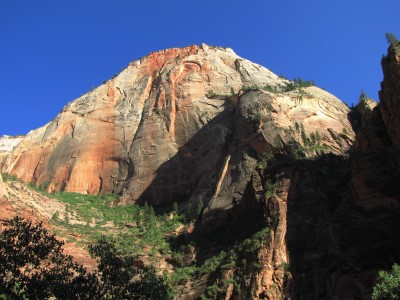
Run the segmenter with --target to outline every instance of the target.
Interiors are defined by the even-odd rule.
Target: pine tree
[[[300,130],[300,126],[298,122],[295,122],[295,126],[296,132],[298,132],[299,134]]]
[[[309,144],[309,140],[305,132],[305,131],[302,130],[301,132],[301,136],[303,143],[303,144],[306,148]]]
[[[389,45],[395,45],[399,43],[399,42],[394,34],[390,33],[386,33],[385,36],[387,41]]]
[[[316,136],[314,132],[311,132],[310,135],[311,144],[314,144],[312,145],[316,144]]]
[[[359,97],[359,103],[363,102],[368,99],[368,97],[365,91],[363,90],[362,89]]]

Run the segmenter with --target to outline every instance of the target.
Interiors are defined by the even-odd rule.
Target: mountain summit
[[[229,48],[212,47],[204,45],[169,49],[153,53],[132,63],[118,75],[97,88],[66,105],[60,114],[48,124],[29,133],[4,161],[2,171],[54,192],[64,191],[93,194],[112,192],[124,194],[124,202],[136,202],[143,196],[151,204],[163,204],[214,190],[219,180],[218,176],[231,150],[233,141],[238,140],[249,145],[260,155],[268,146],[287,145],[296,135],[296,123],[301,125],[305,135],[318,132],[324,143],[332,152],[340,152],[346,149],[351,139],[351,127],[347,119],[348,108],[332,95],[316,87],[300,88],[284,92],[291,82],[276,75],[266,68],[239,57]],[[163,174],[166,162],[169,162],[168,170]],[[344,128],[348,134],[340,136]]]

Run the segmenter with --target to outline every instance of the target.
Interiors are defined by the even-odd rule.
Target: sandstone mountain
[[[124,202],[134,202],[142,198],[155,205],[166,204],[206,193],[214,193],[219,174],[232,150],[227,150],[228,138],[240,138],[260,155],[267,147],[282,146],[299,139],[299,130],[295,131],[296,121],[307,135],[318,132],[327,148],[336,153],[346,151],[352,136],[351,127],[347,119],[348,108],[331,94],[315,87],[279,93],[274,93],[264,90],[244,93],[243,88],[265,87],[285,88],[289,81],[278,77],[266,68],[238,57],[232,50],[203,45],[157,52],[132,63],[117,76],[85,95],[68,104],[53,121],[41,128],[30,132],[5,160],[2,171],[37,185],[45,185],[49,191],[64,191],[94,194],[111,192],[124,193]],[[228,163],[231,169],[236,162]]]
[[[398,121],[399,57],[393,45],[383,60],[384,76],[379,106],[367,100],[351,110],[333,95],[302,80],[292,81],[279,77],[266,68],[239,57],[230,49],[204,45],[176,48],[153,53],[132,63],[118,75],[92,91],[66,105],[55,119],[43,127],[31,132],[6,155],[1,166],[1,171],[52,192],[75,192],[85,194],[117,193],[120,197],[117,204],[148,203],[161,212],[170,210],[175,201],[181,210],[196,217],[195,231],[215,234],[222,231],[230,239],[242,239],[264,227],[270,228],[258,257],[262,268],[250,274],[241,292],[229,285],[218,293],[217,299],[280,299],[284,297],[295,299],[368,299],[377,270],[399,260],[399,234],[391,228],[398,228],[399,195],[398,184],[400,133]],[[207,282],[182,294],[183,299],[195,299],[203,293]],[[214,276],[214,282],[222,282],[227,273],[236,271],[232,268]],[[207,248],[198,249],[198,256],[207,255]]]

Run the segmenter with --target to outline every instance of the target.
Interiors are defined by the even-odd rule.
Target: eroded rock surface
[[[94,194],[112,192],[120,194],[119,204],[142,203],[147,202],[160,210],[171,209],[173,202],[178,202],[181,209],[193,215],[201,207],[196,230],[213,231],[222,226],[229,226],[237,237],[245,237],[265,225],[271,229],[260,254],[263,270],[252,275],[249,289],[239,296],[231,285],[226,292],[225,299],[246,299],[262,297],[277,299],[294,291],[300,295],[304,291],[298,289],[303,268],[310,270],[310,276],[318,281],[313,287],[317,294],[303,294],[309,296],[320,295],[326,277],[316,275],[308,263],[313,265],[332,244],[335,235],[323,234],[332,225],[332,221],[321,221],[340,207],[340,212],[347,209],[340,197],[349,198],[350,188],[341,189],[350,177],[348,164],[335,160],[335,156],[346,157],[355,136],[348,118],[349,108],[331,94],[314,86],[290,88],[291,82],[277,76],[267,69],[237,56],[231,49],[203,45],[155,52],[131,64],[117,76],[85,95],[68,104],[52,122],[30,133],[7,156],[2,165],[2,171],[55,192],[63,191]],[[293,280],[288,277],[287,265],[294,263]],[[319,238],[326,238],[322,248],[315,246]],[[297,240],[306,235],[308,240],[304,242]],[[339,177],[329,182],[330,175]],[[303,258],[308,255],[309,259],[302,263]]]
[[[22,141],[24,137],[22,136],[14,136],[16,137],[4,135],[1,137],[0,138],[0,165],[5,157]]]
[[[132,63],[117,76],[89,93],[68,104],[53,121],[41,128],[32,132],[12,151],[3,164],[2,170],[25,181],[48,187],[49,191],[64,191],[93,194],[111,192],[123,193],[122,202],[135,202],[142,198],[155,205],[163,205],[211,190],[201,177],[218,171],[225,158],[221,153],[226,147],[226,140],[241,117],[249,117],[258,122],[257,117],[267,118],[259,124],[274,128],[271,132],[265,128],[264,140],[270,144],[279,139],[284,143],[292,136],[284,131],[302,121],[306,132],[319,131],[333,150],[341,152],[347,148],[352,136],[339,137],[344,127],[351,133],[350,127],[346,119],[347,108],[329,93],[314,87],[307,88],[305,96],[297,91],[278,94],[259,91],[259,96],[239,95],[243,86],[284,86],[289,82],[277,76],[265,68],[241,58],[230,49],[202,45],[157,52]],[[165,164],[169,165],[168,177],[161,174]],[[242,116],[234,112],[237,105],[241,108]]]

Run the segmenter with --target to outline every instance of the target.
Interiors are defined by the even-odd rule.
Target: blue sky
[[[369,96],[377,100],[382,76],[380,60],[387,48],[384,32],[391,32],[400,38],[400,1],[396,0],[274,0],[225,0],[162,0],[156,1],[112,0],[48,0],[0,0],[0,93],[1,109],[0,136],[22,134],[45,124],[57,115],[65,104],[90,90],[120,71],[131,61],[146,55],[150,52],[169,48],[203,43],[231,47],[238,55],[260,64],[290,79],[297,77],[312,80],[348,104],[356,103],[361,90],[365,90]]]

